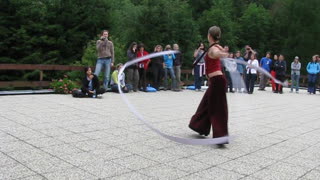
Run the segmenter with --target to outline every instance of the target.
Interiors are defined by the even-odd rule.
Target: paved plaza
[[[14,179],[34,180],[47,179],[113,179],[117,180],[128,179],[138,180],[143,179],[185,179],[189,180],[222,179],[226,180],[233,179],[253,180],[266,179],[274,180],[311,179],[320,179],[320,95],[308,95],[305,90],[301,90],[300,94],[290,93],[286,88],[284,94],[274,94],[268,88],[265,92],[255,91],[253,95],[236,93],[232,94],[228,93],[229,113],[229,131],[234,140],[224,149],[218,149],[215,145],[197,146],[180,144],[170,141],[159,136],[144,125],[131,113],[119,94],[107,93],[100,99],[87,98],[83,99],[72,98],[71,95],[38,95],[0,96],[0,178],[5,180]],[[181,92],[163,91],[156,93],[130,93],[126,96],[145,118],[162,131],[171,135],[187,138],[200,138],[188,128],[188,122],[195,111],[204,93],[185,90]]]

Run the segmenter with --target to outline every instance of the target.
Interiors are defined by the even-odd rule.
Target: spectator
[[[202,78],[205,74],[205,64],[204,57],[202,57],[199,62],[195,65],[194,69],[195,85],[195,90],[197,91],[201,91],[202,79]],[[198,47],[194,52],[194,59],[196,60],[202,56],[202,55],[205,51],[205,47],[204,43],[200,43]]]
[[[308,63],[307,67],[308,77],[308,90],[309,94],[313,93],[314,95],[316,92],[316,80],[317,76],[320,71],[320,67],[319,63],[316,62],[317,58],[317,57],[315,54],[312,58],[312,61]]]
[[[138,88],[143,91],[146,92],[146,75],[149,63],[150,63],[150,59],[147,59],[138,63],[139,71],[139,81]],[[139,44],[138,49],[139,49],[137,53],[137,58],[145,56],[149,54],[145,49],[144,44],[140,43],[142,44]]]
[[[233,57],[234,59],[234,55],[233,53],[229,53],[228,59],[229,57],[230,59],[230,61],[224,62],[225,66],[225,74],[227,78],[227,83],[229,88],[229,92],[234,93],[233,88],[233,81],[235,81],[234,79],[232,82],[232,77],[237,77],[233,75],[236,73],[237,69],[237,64],[234,60]],[[226,91],[227,93],[227,88]]]
[[[105,93],[105,89],[101,88],[100,87],[99,81],[98,77],[94,74],[93,75],[91,68],[89,67],[84,68],[85,76],[82,81],[82,86],[81,91],[79,90],[74,90],[72,94],[74,98],[75,97],[91,97],[96,98],[98,94],[99,95]]]
[[[177,90],[176,79],[175,74],[173,68],[173,62],[175,58],[175,55],[173,54],[167,54],[163,56],[164,60],[164,85],[165,90],[169,89],[168,86],[168,73],[170,73],[171,81],[171,90],[176,91],[180,91],[178,90]],[[166,51],[171,50],[171,45],[166,45],[165,49]]]
[[[242,92],[242,81],[244,81],[244,75],[245,65],[240,63],[237,63],[237,71],[239,72],[240,76],[236,76],[236,77],[240,78],[236,80],[237,84],[236,83],[235,87],[238,92]],[[239,51],[236,52],[236,56],[235,58],[239,61],[241,61],[245,62],[243,58],[242,56],[241,58],[241,52]]]
[[[291,64],[291,91],[290,91],[292,94],[293,90],[293,89],[295,85],[296,93],[299,93],[299,83],[300,75],[301,63],[299,62],[299,58],[297,55],[294,60]]]
[[[320,92],[320,73],[318,73],[318,75],[317,75],[317,81],[319,82],[317,84],[318,84],[319,92]],[[319,55],[316,55],[317,61],[320,67],[320,58]],[[316,86],[317,86],[317,85]],[[317,87],[316,87],[317,88]]]
[[[249,60],[248,61],[248,65],[246,67],[247,70],[246,75],[246,85],[248,94],[253,94],[254,90],[254,85],[257,78],[257,70],[253,68],[255,67],[259,67],[259,63],[257,59],[256,58],[256,54],[253,53],[250,57],[252,58]]]
[[[278,60],[278,56],[275,54],[270,67],[271,72],[271,76],[275,78],[276,78],[276,72],[274,66],[274,65]],[[274,93],[276,90],[276,85],[273,79],[271,80],[272,90]]]
[[[246,61],[251,60],[251,58],[252,54],[255,54],[255,57],[257,55],[255,51],[248,45],[246,45],[245,48],[244,60]]]
[[[177,82],[176,81],[177,85],[177,90],[181,91],[182,87],[181,89],[181,72],[182,58],[182,54],[181,52],[178,44],[173,44],[173,48],[175,51],[179,51],[179,53],[175,53],[174,66],[174,70]]]
[[[101,35],[100,40],[97,41],[96,45],[98,57],[97,64],[96,62],[95,75],[98,76],[99,76],[100,73],[103,67],[104,67],[105,71],[104,76],[104,80],[103,85],[105,89],[108,89],[108,85],[110,78],[110,70],[114,63],[114,46],[112,42],[108,40],[109,35],[109,31],[107,30],[103,30]]]
[[[136,63],[132,65],[128,67],[127,66],[128,83],[129,84],[131,84],[133,88],[133,90],[135,93],[138,89],[139,78],[138,63]],[[137,44],[136,42],[132,42],[130,46],[128,50],[127,49],[127,54],[128,62],[136,58],[137,50]]]
[[[117,69],[115,70],[114,71],[111,76],[111,88],[112,92],[119,92],[118,85],[118,77],[120,69],[123,67],[123,63],[122,65],[121,63],[116,66]],[[120,82],[120,86],[123,92],[126,93],[127,93],[132,90],[132,85],[130,84],[125,84],[125,75],[123,72],[121,75]]]
[[[266,57],[263,57],[260,61],[260,67],[261,67],[268,72],[270,72],[270,66],[272,62],[271,58],[270,60],[271,54],[272,53],[268,52],[266,53]],[[260,85],[258,90],[263,91],[265,91],[266,84],[269,79],[265,74],[261,73],[260,74]]]
[[[158,92],[162,78],[162,76],[164,69],[164,60],[163,56],[157,56],[159,57],[152,58],[152,63],[153,81],[153,86]],[[157,53],[157,52],[161,52],[163,49],[161,45],[156,45],[155,49],[154,47],[154,52]]]
[[[276,79],[282,82],[284,82],[285,78],[286,69],[287,69],[286,63],[284,59],[284,55],[280,54],[279,56],[279,60],[275,62],[274,66],[276,73]],[[275,93],[278,93],[283,94],[283,86],[280,84],[276,83],[276,88]]]

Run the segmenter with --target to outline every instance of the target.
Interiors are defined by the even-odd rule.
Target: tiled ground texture
[[[76,99],[68,95],[37,95],[15,96],[0,96],[1,103],[0,126],[0,179],[133,179],[242,179],[246,180],[261,179],[304,179],[320,179],[320,95],[309,95],[304,92],[297,94],[292,94],[287,91],[282,95],[271,93],[269,88],[266,92],[256,92],[252,95],[240,94],[228,94],[230,117],[230,134],[234,136],[234,140],[224,149],[218,149],[214,146],[193,146],[174,143],[160,137],[147,128],[131,114],[119,95],[111,93],[105,94],[102,99]],[[185,90],[183,92],[135,93],[126,95],[142,114],[158,128],[172,135],[182,137],[193,138],[197,137],[187,126],[191,116],[195,111],[203,93]]]

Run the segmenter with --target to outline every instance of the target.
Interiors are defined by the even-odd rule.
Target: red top
[[[220,58],[214,59],[210,58],[207,53],[205,57],[204,60],[205,58],[206,73],[207,75],[213,72],[217,71],[221,71],[221,67]]]
[[[139,68],[144,68],[146,71],[148,68],[148,63],[150,60],[151,59],[148,59],[144,60],[138,63]],[[137,58],[148,55],[149,53],[146,51],[140,52],[142,51],[138,51],[137,54]]]

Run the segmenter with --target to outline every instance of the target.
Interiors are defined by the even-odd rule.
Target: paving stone
[[[154,180],[158,178],[154,178],[146,176],[136,172],[131,172],[129,173],[123,174],[119,176],[111,177],[113,178],[104,178],[107,180],[138,180],[136,179],[143,180]]]
[[[0,167],[3,166],[7,166],[12,164],[16,164],[18,162],[16,161],[8,156],[8,155],[1,153],[0,154]]]
[[[316,170],[313,170],[309,172],[300,178],[302,180],[314,180],[319,178],[320,176],[320,171]]]
[[[52,158],[53,156],[45,152],[40,150],[40,149],[35,148],[31,148],[31,149],[12,151],[14,152],[9,152],[7,155],[19,162],[22,163],[29,163],[36,160],[43,159]]]
[[[108,161],[103,160],[101,161],[97,161],[80,167],[80,168],[85,170],[90,173],[100,178],[106,178],[116,176],[118,176],[132,171],[132,170],[125,167]]]
[[[258,164],[254,164],[246,162],[245,162],[238,160],[232,160],[234,161],[230,161],[217,166],[217,167],[228,170],[236,172],[240,174],[247,175],[253,174],[255,172],[262,169],[263,167]]]
[[[115,147],[112,147],[104,149],[99,149],[89,152],[96,156],[101,158],[102,159],[107,160],[107,161],[115,159],[124,158],[132,155],[132,153],[125,151]]]
[[[196,161],[192,159],[184,158],[182,158],[180,159],[166,163],[166,165],[168,165],[178,169],[189,173],[193,173],[199,171],[207,169],[211,166],[210,165],[200,162]]]
[[[34,147],[30,145],[25,142],[21,141],[12,141],[14,142],[1,143],[0,150],[2,152],[8,153],[11,152],[16,151],[33,149]]]
[[[308,172],[308,169],[301,167],[279,162],[279,163],[274,164],[266,168],[251,175],[253,176],[262,179],[296,179]]]
[[[74,166],[72,165],[55,157],[52,157],[48,158],[44,158],[36,160],[29,162],[24,163],[25,165],[34,171],[39,173],[41,174],[58,171],[71,168]]]
[[[183,171],[177,169],[170,166],[164,165],[161,165],[157,166],[151,167],[144,169],[138,171],[138,172],[148,176],[162,180],[163,179],[175,179],[180,178],[187,175],[187,173]]]
[[[209,152],[206,152],[192,156],[190,158],[200,162],[208,164],[208,165],[212,165],[212,166],[224,163],[225,162],[230,161],[231,159],[227,157],[221,156],[211,151],[207,151]]]
[[[97,179],[98,179],[97,176],[95,176],[81,169],[77,168],[72,168],[70,169],[66,169],[59,171],[43,174],[47,179],[51,180],[70,180],[75,179],[80,180]]]
[[[221,169],[217,167],[213,167],[203,171],[201,171],[195,174],[195,175],[206,178],[211,179],[222,179],[220,180],[229,179],[227,180],[239,179],[245,176],[231,171]]]
[[[117,159],[110,161],[112,162],[133,170],[137,170],[145,168],[154,166],[160,163],[157,162],[152,160],[147,159],[137,155],[132,155],[134,156],[130,156],[123,158]]]
[[[45,138],[40,138],[36,139],[26,140],[26,142],[30,144],[39,148],[54,146],[59,145],[65,144],[66,143],[62,141],[55,138],[49,137],[43,137]]]
[[[41,149],[46,152],[54,156],[58,156],[58,157],[67,155],[76,153],[83,152],[83,151],[73,146],[67,144],[63,144],[61,145],[53,146],[42,148]]]
[[[0,179],[14,179],[21,178],[33,175],[35,175],[37,174],[33,171],[32,171],[26,167],[19,163],[12,163],[14,164],[9,164],[6,166],[1,166],[0,169]]]

